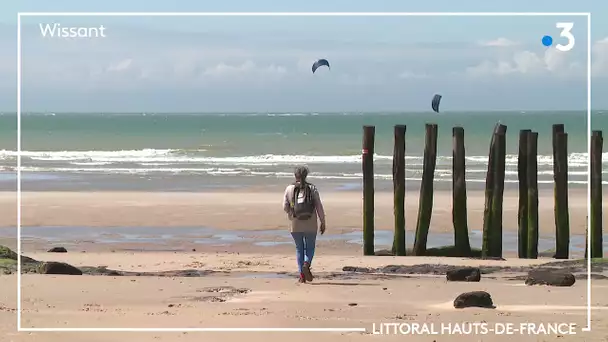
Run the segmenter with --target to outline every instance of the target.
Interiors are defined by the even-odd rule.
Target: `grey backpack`
[[[315,213],[314,193],[315,189],[314,185],[307,183],[300,184],[295,182],[294,186],[293,197],[292,201],[293,205],[293,215],[295,219],[302,220],[307,220],[311,218]]]

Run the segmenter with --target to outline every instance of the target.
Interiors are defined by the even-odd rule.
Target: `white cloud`
[[[258,76],[280,76],[286,74],[286,68],[282,66],[278,66],[273,64],[264,67],[256,65],[253,61],[249,60],[239,65],[229,65],[222,62],[212,67],[204,69],[203,76],[220,77],[231,77],[243,75],[250,75],[254,74]]]
[[[581,77],[585,75],[586,64],[584,60],[578,61],[574,61],[570,60],[570,55],[554,49],[548,49],[543,53],[534,53],[526,50],[516,52],[506,58],[499,58],[495,60],[485,60],[475,66],[466,69],[466,74],[470,76],[480,77],[493,75],[498,76],[518,74],[525,74],[529,75],[534,74],[550,73],[560,76],[570,76]],[[595,77],[608,77],[608,37],[595,42],[592,46],[592,75]]]
[[[131,66],[133,61],[133,59],[129,58],[114,64],[111,64],[107,69],[107,71],[124,71],[128,70]]]
[[[406,79],[424,79],[429,78],[429,75],[422,73],[418,73],[410,71],[405,71],[400,74],[399,73],[399,78]]]
[[[534,75],[550,73],[561,76],[580,76],[584,75],[580,63],[574,62],[568,60],[568,55],[555,49],[548,49],[542,54],[538,54],[527,50],[515,52],[508,58],[504,58],[493,61],[487,60],[483,61],[477,65],[466,69],[466,75],[477,77],[488,76],[501,76],[517,74]]]
[[[142,84],[145,78],[145,69],[143,64],[138,59],[130,58],[125,58],[108,64],[98,63],[88,65],[83,67],[80,79],[70,80],[65,80],[72,85],[91,91],[98,89],[116,89],[119,87],[124,90],[135,89]]]
[[[508,47],[517,46],[521,44],[503,37],[501,37],[494,40],[486,41],[482,41],[478,43],[479,45],[487,47]]]
[[[237,66],[228,65],[222,62],[215,66],[210,68],[208,68],[204,71],[204,75],[209,76],[222,76],[238,74],[246,73],[252,71],[257,66],[251,61],[247,61],[242,64]]]

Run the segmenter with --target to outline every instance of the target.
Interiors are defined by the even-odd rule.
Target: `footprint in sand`
[[[17,310],[18,309],[11,308],[1,305],[0,306],[0,311],[9,312],[16,312]]]
[[[148,315],[153,316],[158,315],[162,315],[173,316],[177,314],[175,313],[174,313],[167,311],[161,311],[163,312],[155,313],[145,313]]]
[[[108,310],[103,308],[98,304],[91,303],[93,304],[84,304],[84,307],[79,311],[92,312],[105,312]]]

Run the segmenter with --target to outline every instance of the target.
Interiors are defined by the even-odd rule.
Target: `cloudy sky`
[[[23,111],[195,111],[206,112],[229,111],[327,111],[428,110],[433,93],[444,94],[442,107],[446,110],[586,109],[586,83],[587,23],[585,17],[522,17],[516,18],[428,17],[290,17],[180,17],[130,18],[124,17],[30,17],[22,19],[22,41]],[[45,4],[25,1],[0,14],[0,110],[6,111],[15,109],[16,11],[304,11],[454,11],[591,11],[596,19],[608,14],[608,6],[590,2],[560,7],[554,2],[538,1],[532,6],[526,1],[511,1],[509,6],[490,6],[479,1],[468,1],[468,8],[456,8],[446,0],[435,1],[433,7],[389,5],[388,1],[376,1],[374,7],[348,6],[335,0],[330,7],[320,1],[308,1],[306,7],[277,6],[268,1],[256,2],[256,8],[246,1],[233,1],[212,7],[182,0],[179,7],[152,1],[106,2],[102,5],[61,1]],[[608,89],[608,25],[597,20],[592,29],[593,108],[608,108],[608,98],[602,96]],[[65,26],[105,26],[107,37],[94,39],[55,39],[41,37],[39,24],[53,24]],[[555,26],[557,22],[572,22],[575,45],[570,52],[557,51],[555,43],[567,44]],[[327,58],[333,67],[311,74],[311,65],[317,58]],[[543,35],[554,36],[554,46],[547,48],[540,43]]]

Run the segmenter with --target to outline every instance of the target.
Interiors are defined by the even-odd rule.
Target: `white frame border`
[[[589,163],[591,139],[591,12],[585,12],[17,12],[17,19],[17,165],[17,309],[17,332],[24,332],[366,332],[366,328],[22,328],[21,323],[21,232],[21,92],[22,81],[21,40],[21,17],[47,16],[64,17],[87,16],[100,16],[123,17],[134,16],[138,17],[147,16],[161,17],[176,16],[267,16],[360,16],[370,17],[385,16],[395,17],[400,16],[414,16],[421,17],[436,16],[449,17],[476,16],[485,17],[526,16],[583,16],[587,18],[587,129],[588,137],[587,141],[588,159],[587,196],[587,226],[590,226],[591,217],[590,213],[591,167]],[[587,326],[582,331],[591,331],[591,267],[590,248],[587,248]],[[588,231],[587,236],[587,244],[591,246],[590,235]]]

